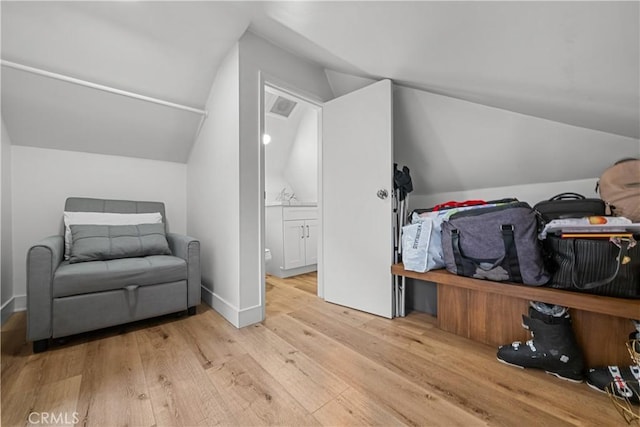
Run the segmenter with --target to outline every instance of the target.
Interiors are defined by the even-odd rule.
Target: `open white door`
[[[393,260],[392,204],[393,133],[392,84],[390,80],[384,80],[325,103],[322,115],[322,235],[324,297],[327,301],[389,318],[393,316],[392,281],[390,267]]]

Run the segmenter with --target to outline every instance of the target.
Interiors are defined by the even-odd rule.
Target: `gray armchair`
[[[27,339],[33,342],[33,352],[46,351],[50,338],[57,338],[143,319],[186,310],[190,315],[194,314],[201,297],[200,246],[199,241],[191,237],[173,233],[166,233],[167,251],[162,254],[76,262],[64,260],[64,236],[47,237],[30,248],[27,255]],[[165,223],[164,203],[80,198],[67,198],[64,211],[79,212],[146,213],[160,212]]]

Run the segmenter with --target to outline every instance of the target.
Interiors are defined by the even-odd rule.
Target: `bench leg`
[[[401,282],[400,286],[401,286],[400,290],[401,294],[401,317],[405,317],[406,315],[406,292],[405,294],[406,288],[406,278],[407,277],[403,276],[401,278]]]
[[[49,341],[48,339],[44,339],[42,340],[38,340],[33,342],[33,353],[40,353],[46,351],[48,348]]]

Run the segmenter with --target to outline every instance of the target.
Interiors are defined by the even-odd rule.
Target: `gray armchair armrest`
[[[50,236],[30,247],[27,254],[27,339],[33,341],[51,338],[52,332],[51,323],[52,313],[52,284],[55,271],[63,259],[64,251],[64,241],[62,236]]]
[[[197,239],[184,235],[173,233],[167,233],[167,238],[172,254],[183,259],[187,262],[188,274],[187,282],[188,290],[187,300],[189,309],[198,305],[201,303],[201,281],[200,258],[200,243]]]

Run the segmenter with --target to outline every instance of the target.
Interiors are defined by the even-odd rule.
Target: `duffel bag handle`
[[[577,289],[586,290],[592,289],[609,284],[616,278],[625,259],[628,255],[628,250],[631,243],[629,239],[620,239],[620,243],[617,258],[617,262],[615,270],[609,277],[581,285],[578,284],[576,268],[575,269],[576,261],[575,259],[576,255],[576,250],[575,245],[576,239],[573,239],[572,264],[571,268],[572,272],[572,283]]]
[[[474,277],[476,271],[479,269],[486,271],[492,270],[502,264],[506,271],[509,275],[509,279],[516,282],[522,282],[515,242],[513,225],[502,225],[501,230],[504,247],[504,255],[496,260],[489,267],[482,267],[481,261],[465,256],[462,252],[460,245],[460,237],[458,229],[451,229],[451,243],[457,270],[459,273],[469,277]],[[507,261],[505,266],[504,263],[505,259]]]
[[[562,200],[583,200],[587,198],[585,196],[578,193],[570,192],[565,192],[556,195],[549,199],[549,201]]]

